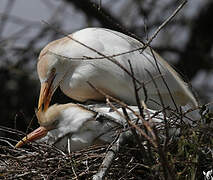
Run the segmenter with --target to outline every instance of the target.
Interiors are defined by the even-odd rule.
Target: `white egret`
[[[16,144],[16,147],[19,147],[28,142],[37,140],[42,141],[55,146],[64,151],[73,151],[80,150],[94,144],[103,144],[112,142],[116,136],[116,131],[118,127],[124,128],[127,123],[126,119],[118,114],[116,111],[111,111],[110,108],[105,105],[101,107],[96,107],[92,109],[82,105],[69,103],[68,104],[58,105],[53,105],[48,108],[45,112],[41,111],[37,111],[37,116],[40,127],[35,130],[29,134]],[[161,123],[164,118],[162,113],[155,115],[155,111],[149,110],[145,114],[147,120],[154,115],[150,123]],[[134,113],[127,109],[128,117],[134,122],[137,118]],[[132,110],[138,113],[138,106],[129,106]],[[118,112],[122,113],[122,109],[118,107]]]
[[[140,87],[144,82],[148,99],[146,103],[149,109],[161,109],[161,103],[157,89],[159,90],[165,106],[175,107],[174,102],[179,106],[189,105],[193,107],[198,105],[193,95],[190,91],[187,85],[179,76],[172,67],[155,52],[154,53],[155,59],[148,47],[143,51],[138,50],[134,51],[135,49],[142,48],[144,45],[137,40],[124,34],[112,30],[101,28],[86,28],[63,38],[54,41],[48,44],[41,52],[38,60],[37,69],[41,85],[38,109],[41,110],[44,105],[44,112],[48,107],[52,96],[55,90],[60,86],[61,90],[69,97],[82,102],[89,100],[105,101],[105,97],[93,89],[88,83],[89,82],[95,87],[116,98],[130,105],[137,105],[132,78],[126,71],[130,72],[130,63],[132,67],[136,81]],[[140,100],[144,100],[145,96],[143,88],[138,91]],[[119,63],[125,70],[124,70],[112,61]],[[155,79],[156,86],[152,79]]]

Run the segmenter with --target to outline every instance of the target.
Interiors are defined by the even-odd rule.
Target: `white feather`
[[[63,92],[71,98],[81,101],[85,101],[89,99],[99,100],[103,100],[103,97],[88,85],[88,81],[96,87],[117,98],[131,105],[136,105],[132,78],[117,65],[102,56],[109,56],[130,51],[144,46],[137,40],[121,33],[107,29],[99,28],[88,28],[76,32],[69,36],[72,38],[66,37],[46,47],[48,51],[53,53],[58,58],[68,62],[63,64],[63,68],[67,73],[60,85]],[[147,72],[148,71],[155,80],[162,97],[165,105],[174,108],[174,104],[167,88],[160,75],[162,75],[169,88],[177,106],[183,106],[189,104],[192,106],[196,106],[197,102],[187,86],[171,66],[156,53],[154,52],[160,72],[159,71],[156,65],[155,60],[149,48],[146,48],[143,52],[137,51],[113,57],[118,62],[130,72],[129,60],[133,68],[136,79],[145,84],[148,96],[147,106],[152,109],[160,109],[162,108],[151,100],[153,100],[160,104],[161,104],[158,93],[150,76]],[[139,92],[139,96],[141,100],[145,100],[143,88],[141,88]],[[94,49],[94,51],[84,46],[80,42]],[[82,60],[81,58],[85,59],[85,57],[92,59]],[[79,43],[73,40],[79,41]]]
[[[83,109],[82,107],[76,106],[55,105],[50,107],[51,111],[45,111],[49,115],[45,117],[50,117],[52,118],[47,120],[52,121],[53,120],[58,120],[59,123],[55,129],[49,131],[47,135],[38,142],[45,142],[52,145],[53,144],[62,150],[67,151],[68,140],[69,138],[71,147],[68,148],[72,151],[74,151],[82,149],[96,143],[98,141],[104,143],[111,143],[116,135],[116,131],[114,128],[120,124],[122,128],[126,125],[126,120],[115,111],[111,112],[110,108],[105,106],[93,109],[95,111]],[[117,122],[115,123],[109,120],[95,120],[95,115],[94,111],[113,118]],[[152,123],[162,123],[164,118],[162,113],[160,113],[152,119]],[[131,120],[134,121],[137,119],[133,112],[126,110]],[[148,114],[151,116],[157,111],[148,110],[148,113],[145,113],[147,121],[148,119],[149,121]],[[132,110],[138,113],[138,108],[135,106],[129,106]],[[121,114],[123,113],[121,108],[117,109]],[[51,115],[50,113],[55,113],[55,116]],[[56,114],[55,112],[60,112]]]

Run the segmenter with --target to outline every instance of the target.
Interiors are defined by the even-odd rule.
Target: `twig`
[[[22,136],[26,134],[24,133],[23,132],[16,129],[9,128],[4,126],[0,126],[0,131],[7,132],[13,134],[19,135]]]
[[[134,88],[136,102],[139,110],[140,116],[141,114],[141,117],[145,118],[144,113],[143,115],[143,110],[141,104],[138,92],[137,88],[138,90],[136,82],[134,78],[132,78],[132,80]],[[130,70],[132,75],[132,77],[134,77],[134,73],[130,60],[128,60],[129,66],[130,66]],[[136,125],[138,122],[137,120]],[[145,96],[145,93],[144,94]]]
[[[153,127],[155,134],[157,144],[156,148],[157,148],[161,163],[162,163],[164,174],[165,179],[175,179],[174,173],[173,172],[170,168],[169,163],[168,165],[167,152],[167,147],[166,147],[168,140],[169,136],[168,131],[168,123],[166,117],[167,117],[166,114],[165,108],[162,97],[158,88],[157,84],[153,78],[151,74],[148,70],[146,70],[151,78],[152,78],[153,82],[158,94],[161,104],[163,108],[164,120],[165,124],[166,138],[165,145],[164,143],[163,150],[161,147],[160,140],[157,134],[157,130]]]
[[[148,69],[145,69],[145,70],[150,77],[154,85],[158,95],[161,105],[164,110],[165,113],[165,107],[162,96],[159,89],[157,84],[154,78]]]
[[[55,31],[62,34],[66,37],[85,47],[90,50],[94,52],[103,57],[103,58],[108,60],[112,62],[118,66],[123,70],[131,77],[135,79],[135,81],[136,81],[140,84],[142,83],[137,79],[134,77],[132,77],[132,75],[124,66],[111,56],[112,57],[108,56],[107,56],[104,54],[89,46],[75,39],[71,36],[68,34],[67,34],[52,26],[51,26]],[[50,26],[50,24],[46,23],[48,22],[42,21],[46,24]],[[55,54],[52,52],[51,52],[51,53]],[[70,59],[67,57],[66,57],[66,58]]]
[[[160,99],[160,103],[161,103],[163,109],[162,112],[164,116],[165,130],[166,134],[166,138],[165,145],[164,144],[165,150],[166,150],[168,139],[169,138],[168,127],[167,116],[166,109],[164,104],[163,99],[160,93],[160,91],[155,80],[150,72],[146,69],[145,69],[150,77],[151,77],[152,80],[158,95],[159,99]]]
[[[134,87],[135,96],[138,108],[139,108],[140,115],[145,119],[144,110],[143,112],[144,108],[142,107],[145,107],[141,105],[141,102],[139,97],[137,85],[134,79],[132,79]],[[141,144],[141,143],[138,138],[137,136],[138,135],[134,133],[136,132],[133,132],[138,142],[139,147],[143,150],[145,151],[145,150]],[[145,85],[143,83],[144,96],[145,96],[144,100],[145,98],[145,102],[148,98],[148,97],[146,93]],[[148,140],[148,144],[147,148],[148,147],[149,157],[151,160],[151,152],[150,148],[151,149],[149,141]],[[130,61],[128,59],[128,61],[132,75],[133,76],[134,76],[134,72]],[[154,137],[154,133],[152,133],[152,129],[150,128],[149,128],[153,137]],[[146,127],[145,129],[145,133],[148,134],[148,131]],[[137,124],[139,120],[140,119],[137,119],[136,124],[137,126]],[[126,117],[128,117],[128,115],[126,111],[123,112],[126,112]],[[146,154],[145,152],[144,154]]]
[[[98,10],[101,10],[102,4],[102,0],[99,0],[99,3]]]
[[[71,162],[71,168],[73,173],[75,177],[75,179],[79,180],[79,178],[75,171],[73,164]]]
[[[141,150],[141,152],[140,152],[142,156],[143,157],[147,158],[146,151],[144,147],[141,143],[142,143],[140,139],[140,138],[135,130],[136,129],[132,127],[130,121],[130,119],[127,112],[125,108],[122,107],[123,112],[126,118],[126,120],[128,124],[131,128],[131,131],[136,140],[136,141],[138,145]]]
[[[31,128],[33,121],[36,116],[35,112],[33,115],[33,116],[30,121],[27,127],[26,132],[26,136],[27,138],[27,134],[29,133],[29,128]]]
[[[102,57],[101,57],[98,59],[103,58],[112,58],[126,54],[127,54],[137,51],[142,51],[146,49],[157,35],[163,27],[164,28],[174,17],[182,8],[187,2],[187,0],[184,0],[172,14],[173,15],[169,16],[167,20],[162,23],[154,33],[152,36],[144,46],[144,43],[140,40],[142,46],[138,48],[133,49],[129,51],[126,51],[121,53],[115,54],[111,56],[107,56],[103,57],[101,54]],[[69,37],[69,35],[68,35],[63,32],[60,32],[57,28],[56,31],[61,33],[67,37]],[[49,25],[46,21],[45,23]],[[136,36],[135,38],[137,39]]]
[[[123,112],[123,114],[122,114],[117,110],[115,106],[113,106],[113,104],[109,101],[108,97],[106,100],[107,104],[109,104],[112,109],[116,112],[122,117],[125,119],[126,119],[127,123],[129,126],[130,128],[131,126],[130,130],[132,134],[135,138],[137,143],[141,150],[141,154],[144,156],[146,156],[146,151],[144,147],[142,146],[141,141],[135,129],[131,124],[131,119],[130,119],[126,110],[123,106],[122,108]]]
[[[7,144],[11,147],[15,147],[7,140],[5,139],[7,138],[1,138],[0,136],[0,142],[8,143]]]
[[[147,130],[151,131],[152,134],[152,131],[148,122],[136,112],[129,107],[128,105],[121,101],[120,101],[117,99],[107,94],[101,90],[92,85],[90,82],[87,82],[91,87],[99,93],[105,96],[107,100],[107,98],[108,98],[114,101],[123,107],[127,108],[128,109],[138,118],[142,120],[143,124],[147,129]],[[135,128],[139,131],[140,134],[141,132],[141,136],[142,135],[148,140],[152,143],[151,144],[156,147],[156,145],[148,135],[147,137],[147,134],[143,132],[143,130],[134,124],[135,123],[130,122],[133,126]]]
[[[159,63],[158,65],[156,57],[152,49],[151,47],[150,49],[151,53],[154,59],[157,69],[159,72],[161,76],[160,76],[163,81],[163,82],[165,85],[167,89],[173,103],[175,107],[177,112],[178,112],[178,109],[177,104],[176,104],[170,89],[167,83],[166,82],[166,81],[159,67]]]
[[[98,173],[97,173],[93,176],[93,180],[103,180],[107,173],[107,172],[109,169],[115,157],[119,151],[120,144],[122,140],[120,135],[118,139],[111,147],[108,151],[99,169]]]
[[[117,54],[109,56],[106,56],[106,54],[103,58],[103,56],[95,57],[90,57],[86,56],[80,57],[69,57],[54,53],[55,52],[49,51],[47,52],[51,54],[52,54],[60,58],[66,59],[70,59],[70,60],[78,62],[80,60],[82,60],[86,61],[98,59],[100,60],[101,59],[105,59],[105,58],[107,59],[122,55],[122,52],[121,54]],[[130,71],[129,74],[133,79],[135,79],[136,82],[140,84],[140,87],[137,88],[137,91],[141,89],[142,88],[143,88],[145,99],[144,101],[146,102],[148,97],[146,87],[145,89],[145,85],[149,84],[152,80],[148,80],[145,82],[141,82],[134,77],[132,75]],[[159,79],[162,75],[160,74],[152,78],[156,79]],[[134,51],[130,51],[128,53],[132,52]],[[117,63],[121,64],[118,62],[117,62]],[[126,54],[125,52],[124,54]]]
[[[159,99],[160,97],[160,101],[163,107],[163,111],[162,111],[164,115],[165,130],[166,136],[165,142],[164,145],[164,151],[166,151],[168,142],[169,140],[168,126],[168,122],[166,117],[167,117],[165,109],[165,104],[164,106],[163,100],[158,89],[157,84],[156,84],[154,79],[152,77],[156,90],[157,88]],[[168,91],[169,95],[170,96],[173,103],[175,107],[177,112],[178,112],[178,108],[173,97],[173,96],[167,83],[163,76],[161,71],[157,62],[157,60],[154,53],[150,47],[150,49],[151,53],[155,61],[156,65],[157,68],[160,74],[162,75],[161,78]],[[150,75],[151,77],[151,72]]]
[[[108,119],[106,120],[114,123],[119,126],[123,125],[119,123],[117,119],[113,117],[108,115],[105,113],[100,112],[96,110],[93,108],[86,106],[82,104],[78,104],[78,106],[80,106],[87,110],[94,112],[96,117],[96,120],[98,120],[102,121],[104,119]]]
[[[67,0],[65,1],[70,2],[82,10],[87,16],[88,17],[93,17],[99,21],[102,25],[103,27],[115,30],[121,32],[130,36],[134,38],[143,43],[142,39],[135,34],[131,32],[126,28],[124,24],[120,23],[122,22],[110,14],[108,10],[102,6],[100,9],[100,2],[98,3],[93,2],[95,1],[87,0],[88,1],[82,0]]]
[[[34,171],[28,171],[30,172],[26,172],[22,174],[17,174],[13,179],[19,178],[23,178],[25,176],[30,174],[32,178],[33,174],[36,174],[38,172]]]
[[[166,26],[174,17],[175,15],[176,17],[176,15],[183,7],[187,2],[187,0],[184,0],[172,14],[172,15],[169,16],[158,28],[154,33],[152,36],[145,45],[147,48],[150,44],[160,31],[160,30]]]
[[[123,107],[122,106],[122,110],[124,110],[124,116],[119,112],[117,110],[117,112],[119,115],[127,118],[126,120],[128,121],[129,126],[137,130],[141,135],[145,137],[145,139],[146,139],[151,142],[151,144],[155,147],[157,147],[153,140],[146,134],[148,133],[142,132],[144,131],[135,124],[128,118],[128,113],[126,112],[125,114],[126,109]],[[150,126],[146,124],[145,128],[146,126],[148,130],[152,132],[150,133],[153,134],[153,133],[150,127],[148,127]],[[137,138],[137,134],[135,134],[136,140]],[[134,136],[134,129],[132,133]],[[126,114],[127,116],[127,117],[125,116]],[[141,141],[139,140],[138,140],[139,142]],[[140,144],[139,145],[140,147]],[[143,150],[143,147],[142,148]]]
[[[36,28],[34,27],[39,26],[40,28],[41,24],[40,22],[39,22],[27,19],[16,16],[17,15],[8,14],[8,12],[6,12],[7,14],[0,12],[0,16],[1,20],[3,18],[7,18],[7,22],[8,21],[15,24],[19,25],[23,25],[23,26],[27,24],[31,24],[26,26],[31,26],[31,28]]]
[[[3,14],[4,14],[1,18],[0,29],[0,37],[1,37],[5,27],[6,22],[8,18],[8,16],[6,14],[9,14],[12,9],[13,6],[15,2],[15,0],[10,0],[6,2],[8,3],[7,4]]]

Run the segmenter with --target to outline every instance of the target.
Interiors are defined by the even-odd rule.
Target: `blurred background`
[[[17,0],[0,0],[0,80],[1,84],[0,93],[0,125],[14,128],[25,131],[34,114],[34,109],[37,105],[40,85],[36,71],[37,58],[41,49],[48,43],[63,36],[56,28],[62,32],[71,33],[80,29],[88,27],[103,27],[112,29],[123,32],[130,35],[134,34],[145,42],[152,36],[155,31],[174,11],[183,1],[159,0],[85,0]],[[190,82],[193,90],[201,104],[213,101],[213,0],[207,0],[203,1],[197,0],[190,0],[178,14],[158,35],[152,42],[151,46],[165,59],[182,75],[186,82]],[[71,101],[58,89],[54,95],[52,103],[63,103]],[[1,131],[0,135],[3,135]]]

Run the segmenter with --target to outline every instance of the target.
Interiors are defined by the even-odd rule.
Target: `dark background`
[[[37,107],[40,84],[36,72],[36,63],[40,50],[49,42],[63,36],[52,27],[56,27],[62,31],[71,33],[79,29],[87,27],[96,26],[108,28],[123,32],[130,35],[134,34],[145,42],[147,38],[151,37],[154,32],[159,26],[163,22],[172,14],[182,1],[158,0],[115,0],[90,1],[88,0],[68,0],[56,1],[39,0],[30,11],[30,6],[20,6],[23,1],[9,0],[0,2],[0,69],[0,81],[1,85],[0,92],[0,125],[19,129],[25,131],[34,114],[34,108]],[[213,31],[213,1],[209,0],[201,1],[196,0],[189,1],[173,20],[161,31],[150,45],[181,73],[185,80],[191,84],[201,104],[212,101],[213,89]],[[63,103],[72,101],[58,89],[53,98],[52,102]],[[29,20],[33,13],[36,14],[36,18]],[[31,0],[26,3],[35,3],[35,1]],[[32,125],[35,126],[36,120]],[[45,7],[43,11],[41,7]]]

